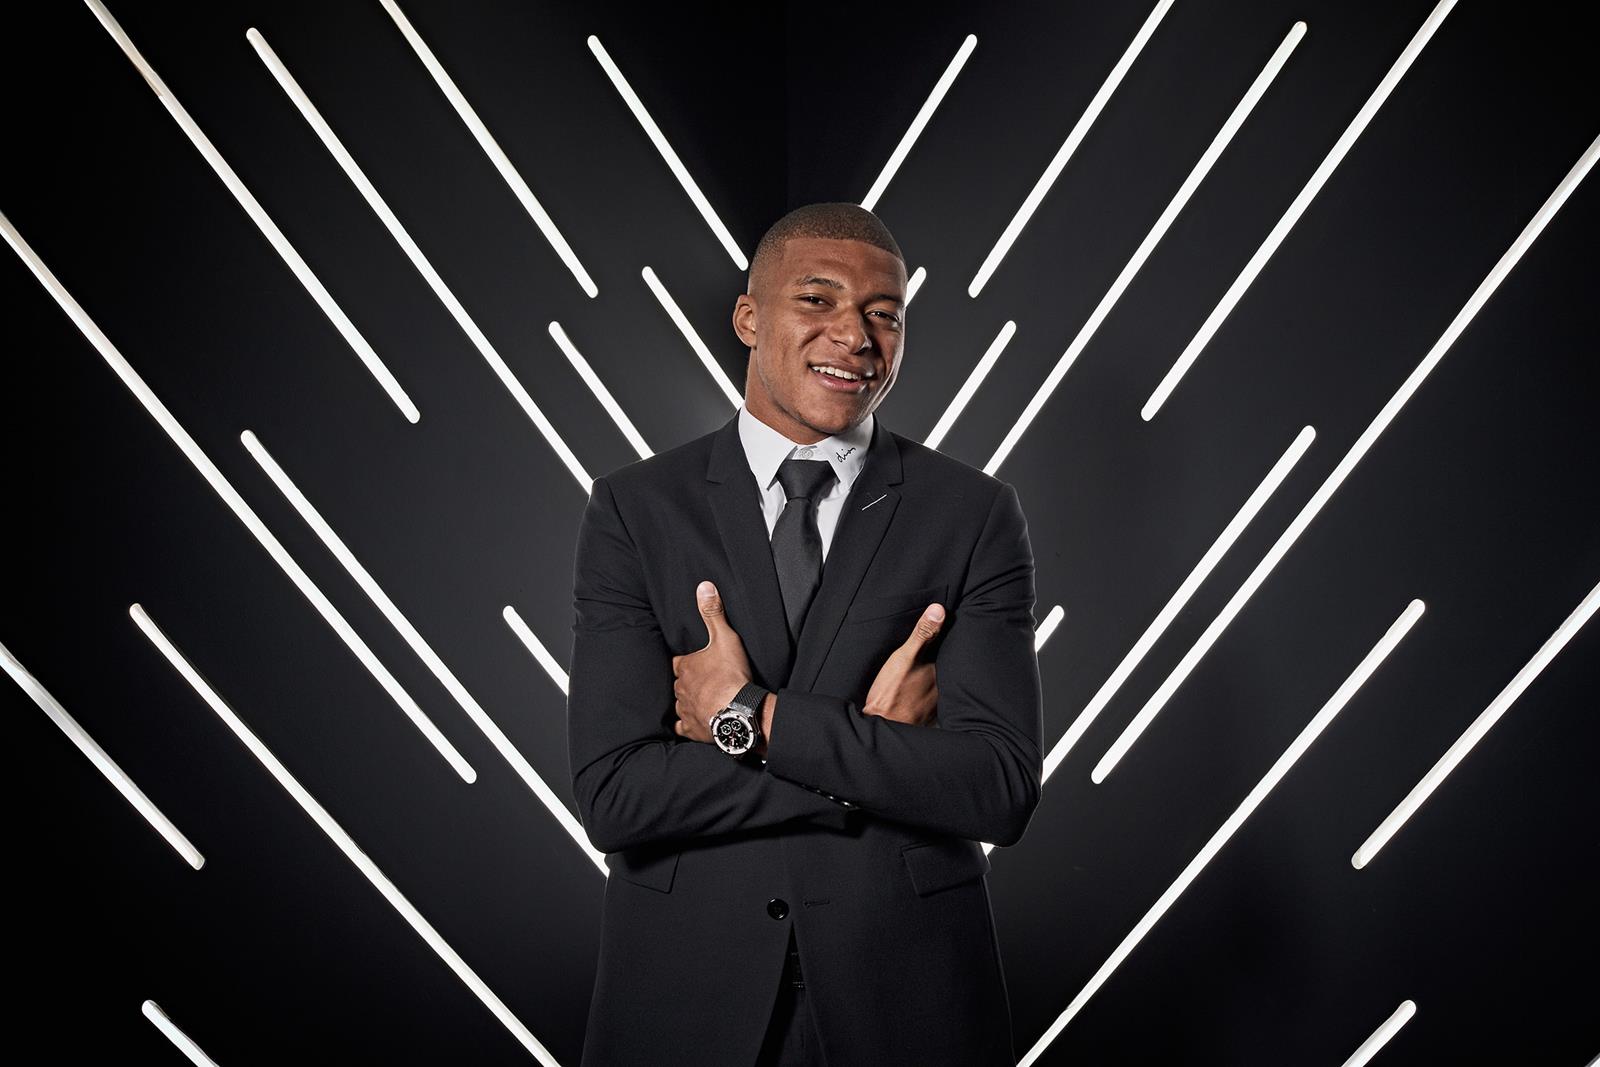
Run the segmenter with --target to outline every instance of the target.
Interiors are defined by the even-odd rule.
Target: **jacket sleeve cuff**
[[[773,718],[772,731],[777,740],[769,738],[765,767],[771,773],[828,798],[847,810],[857,808],[853,801],[835,795],[816,784],[836,776],[841,754],[834,750],[834,732],[827,729],[826,722],[851,713],[852,705],[842,698],[784,688],[779,690]]]

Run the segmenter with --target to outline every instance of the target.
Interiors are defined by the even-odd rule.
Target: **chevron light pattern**
[[[826,199],[866,203],[892,227],[916,270],[905,360],[884,424],[1017,485],[1038,563],[1037,644],[1045,689],[1046,795],[1022,843],[995,850],[989,879],[1021,1064],[1589,1063],[1600,1046],[1596,878],[1600,559],[1593,251],[1600,229],[1600,104],[1584,34],[1563,5],[1399,2],[894,5],[850,16],[776,4],[730,20],[716,6],[389,0],[166,6],[87,0],[15,15],[0,223],[6,242],[8,498],[0,640],[19,773],[12,774],[24,1018],[100,1062],[578,1064],[608,868],[574,817],[564,742],[572,550],[591,478],[717,427],[740,402],[746,363],[727,322],[761,229],[793,204]]]

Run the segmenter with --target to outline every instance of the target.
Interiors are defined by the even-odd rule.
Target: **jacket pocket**
[[[991,869],[990,859],[978,842],[950,836],[932,840],[912,843],[902,847],[902,854],[915,892],[922,897],[980,877]]]
[[[639,885],[664,893],[670,892],[681,853],[679,849],[648,845],[606,854],[606,864],[612,874]]]
[[[852,622],[886,617],[914,610],[920,611],[935,602],[942,604],[949,611],[952,606],[947,602],[948,584],[942,584],[910,592],[878,597],[858,598],[846,610],[845,621]]]

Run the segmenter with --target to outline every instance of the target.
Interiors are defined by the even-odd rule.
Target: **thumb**
[[[941,632],[945,616],[942,605],[934,603],[927,608],[917,622],[906,644],[915,651],[934,638]]]
[[[724,610],[719,591],[713,582],[708,580],[700,583],[696,589],[697,603],[700,613],[706,624],[709,637],[713,642],[726,624]]]

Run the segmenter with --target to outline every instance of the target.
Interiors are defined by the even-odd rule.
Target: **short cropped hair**
[[[784,247],[791,238],[814,238],[856,240],[868,243],[891,253],[904,264],[905,258],[893,236],[881,220],[870,210],[850,202],[825,202],[805,205],[789,212],[770,227],[761,239],[752,258],[746,291],[754,294],[758,278],[763,282],[781,260]]]

